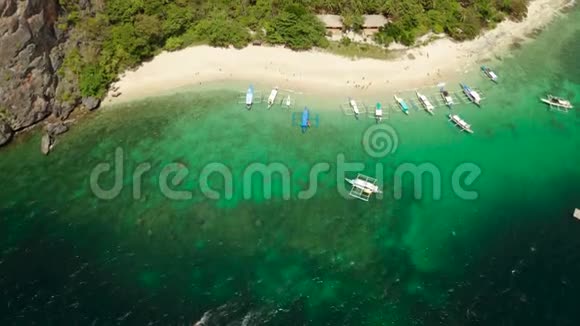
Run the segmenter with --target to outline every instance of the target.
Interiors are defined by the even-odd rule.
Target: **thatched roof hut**
[[[365,15],[363,16],[364,20],[363,28],[366,29],[378,29],[388,23],[388,19],[385,16],[381,15]]]
[[[382,15],[363,15],[364,22],[363,25],[363,29],[368,32],[369,31],[376,31],[381,27],[388,23],[388,19]],[[317,15],[318,19],[324,24],[327,30],[342,30],[344,27],[341,16],[337,15]]]
[[[324,24],[327,29],[337,29],[341,30],[343,28],[342,17],[338,15],[317,15],[318,19]]]

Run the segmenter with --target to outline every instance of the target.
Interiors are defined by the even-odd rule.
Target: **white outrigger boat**
[[[498,83],[498,77],[490,68],[485,66],[481,66],[481,69],[486,76],[492,81],[496,83]]]
[[[427,112],[432,115],[434,114],[434,107],[426,96],[422,94],[417,91],[416,94],[419,100]]]
[[[375,113],[375,118],[377,123],[381,122],[383,117],[383,114],[382,107],[381,103],[377,102],[376,104]]]
[[[360,112],[358,108],[358,106],[355,100],[349,97],[349,104],[351,107],[353,111],[356,118],[358,119]]]
[[[460,84],[462,88],[464,93],[471,102],[472,102],[478,106],[480,106],[481,98],[481,96],[475,91],[471,89],[471,88],[464,84]]]
[[[285,100],[285,105],[289,107],[290,107],[292,102],[291,97],[292,96],[288,95]]]
[[[450,93],[443,88],[445,87],[441,87],[440,89],[440,93],[444,103],[450,110],[455,103]]]
[[[408,115],[409,113],[409,107],[405,101],[401,98],[396,95],[394,95],[394,99],[396,100],[400,107],[403,112]]]
[[[275,87],[271,92],[268,98],[268,109],[270,109],[273,105],[277,96],[279,87]]]
[[[559,109],[564,109],[562,110],[566,111],[570,109],[573,109],[571,102],[562,98],[556,97],[552,95],[547,95],[547,98],[541,98],[540,100],[545,103],[550,105],[550,108],[555,107]]]
[[[378,193],[382,193],[382,192],[377,185],[377,179],[367,176],[360,174],[358,174],[356,179],[352,179],[344,178],[348,183],[352,185],[351,192],[350,190],[349,195],[355,198],[365,201],[369,201],[370,195]]]
[[[448,120],[451,121],[463,131],[465,131],[469,133],[473,133],[473,132],[470,125],[465,121],[455,114],[450,114],[447,116],[451,119]]]
[[[254,89],[252,85],[250,85],[246,93],[246,101],[245,101],[247,110],[250,110],[253,104],[254,90]]]

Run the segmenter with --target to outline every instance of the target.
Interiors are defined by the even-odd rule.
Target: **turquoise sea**
[[[474,135],[463,134],[447,121],[448,108],[438,107],[434,116],[415,110],[408,117],[395,110],[380,124],[389,136],[373,144],[392,146],[387,156],[373,157],[366,139],[376,122],[364,116],[358,121],[337,109],[344,94],[332,98],[298,95],[296,109],[286,111],[277,106],[268,111],[262,103],[247,111],[237,101],[242,88],[214,84],[211,89],[194,89],[101,110],[82,121],[60,139],[55,151],[46,158],[39,153],[40,132],[24,135],[0,153],[0,325],[192,325],[201,320],[208,325],[579,325],[577,306],[580,299],[580,222],[571,216],[575,208],[580,208],[580,111],[552,112],[537,100],[548,91],[566,97],[580,108],[580,10],[576,9],[508,56],[489,63],[502,77],[497,86],[475,72],[465,81],[481,90],[486,97],[481,108],[466,104],[453,109],[473,126]],[[336,189],[345,185],[339,171],[345,162],[362,164],[363,174],[378,175],[385,194],[368,202],[344,199]],[[112,170],[101,175],[99,186],[111,190],[117,176],[122,183],[119,194],[103,200],[91,189],[91,172],[106,162]],[[289,183],[279,174],[265,180],[273,192],[268,196],[260,176],[247,174],[257,163],[272,164],[288,172]],[[293,124],[307,104],[318,122],[304,134]],[[402,165],[427,168],[420,188],[409,175],[396,179]],[[311,168],[318,164],[329,169],[315,176],[317,187],[310,199],[302,197],[312,181]],[[179,201],[160,186],[169,176],[169,189],[188,192]],[[222,198],[207,198],[199,181],[204,179]],[[231,184],[216,173],[203,177],[208,168],[231,171]],[[122,175],[113,173],[116,150],[122,151]],[[366,98],[367,103],[391,101],[392,93],[382,99]],[[459,167],[478,174],[473,178],[457,172]],[[466,198],[456,184],[476,196]],[[180,178],[172,168],[189,172]],[[142,168],[143,178],[132,178]]]

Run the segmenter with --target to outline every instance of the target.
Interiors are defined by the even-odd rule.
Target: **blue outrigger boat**
[[[394,97],[403,112],[408,115],[409,113],[409,107],[405,101],[401,98],[395,95]]]
[[[481,99],[480,95],[465,84],[461,83],[461,86],[465,95],[466,95],[469,100],[478,106],[480,106]]]
[[[247,91],[246,96],[246,107],[249,111],[250,110],[253,104],[254,90],[253,85],[250,85]]]
[[[302,133],[305,133],[310,126],[310,121],[309,119],[310,115],[309,111],[307,107],[305,107],[302,113],[301,125]]]

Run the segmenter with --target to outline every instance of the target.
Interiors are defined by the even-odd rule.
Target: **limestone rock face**
[[[46,132],[50,135],[56,136],[65,133],[69,130],[68,126],[63,122],[61,121],[60,121],[52,123],[48,123],[45,127]]]
[[[9,125],[9,124],[1,120],[0,121],[0,146],[1,146],[7,143],[11,140],[13,135],[13,131]]]
[[[55,106],[54,97],[57,80],[56,71],[61,63],[60,56],[56,53],[59,40],[56,35],[54,26],[58,15],[58,7],[57,0],[0,0],[0,108],[9,118],[7,122],[11,130],[17,131],[32,125],[42,120],[52,113]]]
[[[87,97],[89,98],[85,98],[82,100],[82,104],[89,110],[94,110],[98,108],[100,104],[100,99],[92,97]]]
[[[51,150],[52,150],[54,139],[52,135],[48,134],[44,134],[41,140],[41,151],[44,155],[48,155]]]

